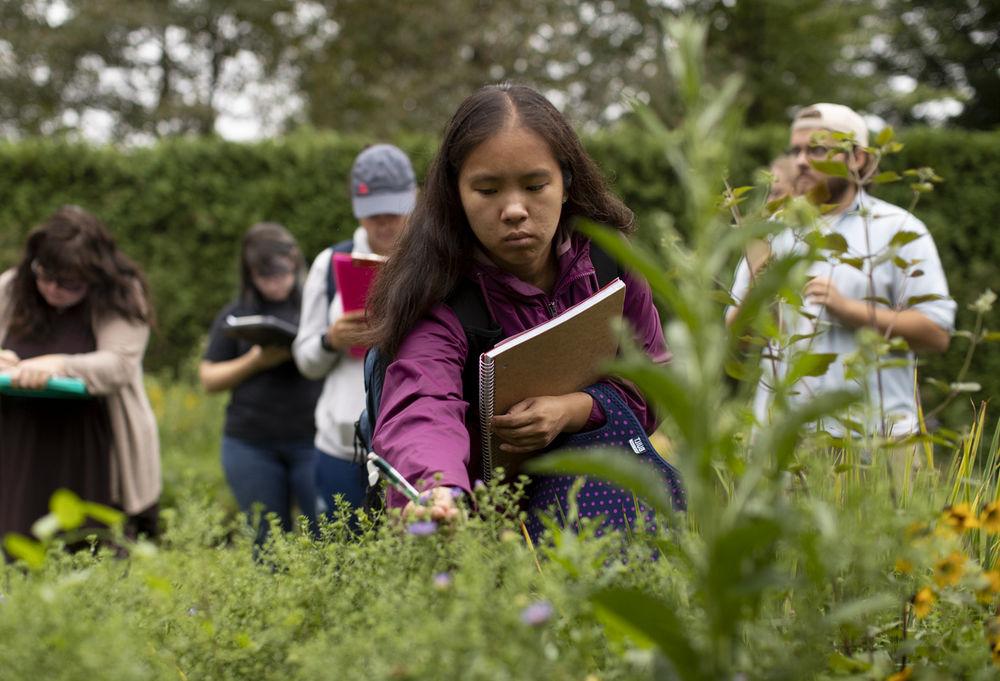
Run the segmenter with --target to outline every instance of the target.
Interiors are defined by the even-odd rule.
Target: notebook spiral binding
[[[482,478],[483,482],[489,482],[492,477],[493,467],[492,447],[490,425],[490,421],[494,411],[494,363],[492,359],[484,354],[480,359],[479,369],[480,379],[480,393],[479,397],[480,403],[479,413],[482,460]]]

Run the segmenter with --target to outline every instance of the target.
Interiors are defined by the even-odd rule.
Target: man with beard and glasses
[[[875,172],[874,158],[865,150],[869,143],[868,129],[862,117],[846,106],[822,103],[800,109],[791,126],[789,155],[794,165],[791,180],[792,192],[821,207],[821,218],[805,228],[786,228],[771,239],[770,248],[772,258],[808,253],[807,234],[817,231],[827,237],[824,244],[846,244],[847,250],[822,249],[808,263],[801,305],[780,304],[777,315],[785,346],[773,345],[764,352],[763,373],[753,408],[759,424],[767,423],[776,381],[785,376],[791,356],[799,351],[837,355],[823,376],[805,376],[793,385],[788,398],[792,404],[805,402],[821,392],[844,388],[859,390],[868,398],[849,417],[871,435],[896,438],[918,431],[913,352],[944,352],[948,347],[956,311],[932,236],[922,222],[903,209],[868,195],[864,188]],[[887,338],[902,338],[910,348],[893,357],[904,360],[860,376],[845,367],[845,360],[859,349],[858,332],[868,326]],[[747,294],[755,276],[745,260],[738,267],[732,291],[734,300],[741,301]],[[849,177],[836,177],[821,171],[813,163],[832,160],[846,165]],[[817,427],[839,437],[850,432],[841,420],[827,420]],[[727,310],[727,320],[732,322],[738,307]]]

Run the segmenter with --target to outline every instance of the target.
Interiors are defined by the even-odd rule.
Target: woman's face
[[[274,258],[268,265],[268,267],[257,270],[251,269],[251,280],[264,299],[271,302],[281,302],[286,300],[294,288],[296,282],[295,263],[291,258]]]
[[[458,185],[461,201],[472,231],[491,259],[497,266],[526,281],[536,283],[555,265],[551,257],[552,244],[559,222],[563,203],[566,197],[561,169],[549,146],[544,139],[526,127],[517,126],[505,128],[476,147],[466,159],[459,172]]]
[[[67,309],[81,302],[87,295],[89,291],[89,285],[84,279],[73,276],[57,276],[44,268],[35,260],[31,265],[31,270],[34,275],[37,289],[47,304],[57,309]]]

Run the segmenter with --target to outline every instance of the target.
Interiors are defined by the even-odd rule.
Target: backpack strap
[[[592,242],[590,242],[590,258],[594,267],[599,285],[602,288],[616,278],[620,278],[623,274],[624,270],[620,263],[605,251]]]
[[[445,302],[455,313],[465,332],[468,348],[462,372],[463,392],[467,397],[479,395],[479,360],[481,355],[495,346],[503,337],[503,332],[499,325],[491,317],[480,289],[473,281],[462,278]],[[478,401],[471,402],[478,413]]]
[[[333,264],[333,253],[351,253],[354,249],[354,241],[349,239],[338,243],[331,248],[331,256],[328,268],[326,285],[327,297],[327,308],[331,304],[336,292],[336,283]]]

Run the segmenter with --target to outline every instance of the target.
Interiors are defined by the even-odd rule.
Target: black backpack
[[[479,356],[488,351],[504,338],[503,332],[491,317],[480,288],[464,277],[445,301],[457,316],[466,335],[468,348],[463,368],[463,395],[478,395],[479,386]],[[370,348],[366,354],[364,362],[364,383],[366,394],[366,406],[355,425],[355,460],[363,466],[371,446],[380,404],[385,372],[389,362],[377,348]],[[611,256],[591,242],[590,247],[590,256],[600,288],[623,275],[623,269]],[[381,487],[369,477],[369,483],[366,495],[366,509],[382,507]],[[474,399],[470,404],[479,409]]]
[[[349,254],[353,252],[354,246],[353,240],[346,240],[335,244],[332,248],[332,252],[327,274],[326,282],[327,304],[328,308],[336,293],[336,282],[333,264],[333,253],[345,253]]]

